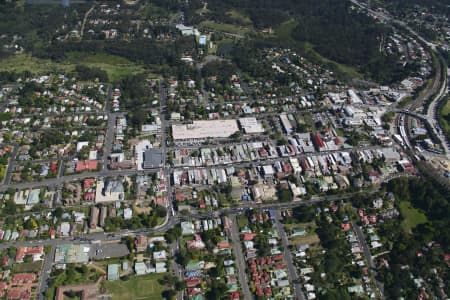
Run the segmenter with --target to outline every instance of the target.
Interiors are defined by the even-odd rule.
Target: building
[[[198,30],[192,27],[186,26],[182,24],[177,24],[175,27],[179,30],[180,30],[182,35],[185,36],[191,36],[193,35],[198,36],[200,34]]]
[[[146,250],[148,246],[148,238],[146,236],[140,235],[135,240],[135,248],[137,252],[142,252]]]
[[[264,133],[264,128],[261,123],[258,122],[256,118],[252,117],[248,117],[246,118],[242,118],[238,119],[240,126],[246,135],[247,134],[259,134]]]
[[[97,207],[93,206],[91,209],[90,222],[90,228],[92,229],[96,229],[97,227],[99,215],[99,209]]]
[[[143,155],[144,155],[143,166],[141,166],[145,169],[160,167],[164,164],[163,159],[163,154],[161,150],[162,149],[151,148],[150,149],[146,149]]]
[[[27,201],[27,205],[35,205],[39,203],[40,195],[40,189],[34,189],[32,190],[31,190],[28,196]]]
[[[33,257],[33,261],[37,261],[41,259],[44,253],[44,249],[43,246],[38,246],[34,247],[18,247],[15,258],[16,262],[23,262],[25,256],[30,255]]]
[[[119,264],[109,264],[108,267],[107,277],[108,281],[113,281],[119,279]]]
[[[279,116],[281,124],[285,132],[285,133],[289,135],[293,133],[293,128],[291,123],[288,118],[287,114],[282,114]]]
[[[213,139],[222,138],[228,138],[239,130],[236,120],[201,120],[199,121],[195,121],[191,124],[176,124],[172,125],[172,132],[173,138],[175,142],[186,141],[188,142],[203,141],[209,138]]]
[[[107,207],[104,206],[100,208],[100,216],[99,223],[100,227],[104,227],[105,223],[105,221],[107,214]]]
[[[87,263],[89,260],[89,256],[90,246],[87,244],[81,244],[77,245],[73,244],[64,244],[56,247],[55,257],[54,261],[59,264],[68,263]]]
[[[202,46],[206,46],[207,41],[207,37],[205,35],[201,35],[199,39],[199,45]]]

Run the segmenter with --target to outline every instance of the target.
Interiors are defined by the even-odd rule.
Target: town
[[[419,6],[406,12],[416,17],[414,24],[442,24],[428,35],[413,29],[389,5],[375,10],[369,1],[350,1],[350,13],[381,26],[393,27],[380,38],[378,50],[404,68],[392,81],[374,73],[374,80],[347,78],[346,68],[323,62],[293,47],[268,42],[293,24],[292,19],[279,24],[278,31],[264,26],[252,28],[239,10],[231,10],[227,16],[233,22],[242,18],[239,33],[233,25],[205,19],[218,4],[203,2],[194,13],[188,6],[176,14],[164,5],[142,5],[137,1],[114,1],[50,4],[71,14],[61,27],[47,34],[60,45],[39,71],[0,71],[0,261],[0,297],[7,299],[246,299],[446,299],[448,292],[448,198],[450,171],[448,129],[443,113],[447,109],[449,96],[448,69],[443,53],[448,52],[448,18]],[[13,57],[26,57],[25,36],[4,34],[0,38],[4,49]],[[268,39],[248,52],[243,45],[247,37]],[[69,48],[81,42],[93,42],[89,54]],[[88,60],[117,59],[117,64],[96,63],[87,67]],[[151,44],[155,42],[181,45],[168,51]],[[198,12],[204,19],[198,24],[186,20]],[[134,59],[142,51],[153,51],[138,64]],[[40,1],[25,1],[25,7],[40,8]],[[149,42],[131,51],[123,45]],[[53,61],[64,60],[58,68]],[[175,55],[178,65],[170,65]]]

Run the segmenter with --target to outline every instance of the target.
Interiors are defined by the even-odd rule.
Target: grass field
[[[64,72],[72,72],[77,64],[82,64],[91,67],[96,67],[106,71],[108,74],[110,81],[114,81],[123,77],[140,72],[144,71],[144,67],[119,56],[111,55],[106,53],[90,54],[79,52],[73,52],[68,54],[68,58],[62,62],[56,62],[46,59],[41,59],[33,57],[29,54],[18,54],[7,58],[7,59],[0,61],[0,71],[12,71],[21,72],[27,70],[37,74],[42,74]]]
[[[37,262],[26,263],[14,264],[12,268],[13,273],[26,273],[31,272],[36,273],[40,271],[42,266],[42,261],[35,261]]]
[[[235,34],[247,34],[255,31],[254,30],[254,29],[248,26],[239,26],[231,24],[221,23],[211,21],[207,20],[209,21],[204,21],[200,23],[199,27],[221,32]]]
[[[399,205],[401,214],[404,219],[401,225],[404,231],[409,232],[418,225],[427,222],[427,217],[421,212],[417,209],[413,207],[412,207],[410,203],[406,201],[401,201]]]
[[[131,277],[128,281],[116,280],[118,281],[110,281],[103,283],[107,291],[106,294],[111,294],[113,300],[117,299],[118,300],[124,299],[137,300],[156,300],[163,299],[162,294],[164,287],[158,283],[158,279],[162,278],[163,275],[157,274],[149,274],[151,275],[135,276]]]

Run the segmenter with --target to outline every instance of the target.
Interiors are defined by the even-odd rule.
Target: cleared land
[[[144,71],[143,67],[119,56],[111,55],[106,53],[90,54],[78,52],[73,52],[68,54],[68,58],[62,62],[57,62],[47,59],[41,59],[33,57],[29,54],[19,54],[11,56],[1,61],[0,67],[0,71],[12,71],[21,72],[27,70],[37,74],[43,74],[63,72],[72,72],[77,64],[87,65],[85,66],[99,68],[107,72],[110,80],[114,81],[126,76]]]
[[[26,263],[14,264],[12,268],[13,272],[16,273],[27,273],[31,272],[33,273],[37,273],[41,270],[42,266],[42,261],[35,261],[37,262]]]
[[[162,292],[166,289],[158,283],[158,279],[162,278],[162,275],[150,274],[151,275],[135,276],[131,277],[129,280],[125,281],[120,280],[114,281],[109,281],[104,283],[104,287],[106,288],[106,293],[111,294],[113,300],[117,299],[118,300],[124,299],[137,300],[154,300],[163,299]]]
[[[427,217],[421,212],[417,209],[413,207],[412,207],[410,203],[406,201],[401,201],[399,205],[401,214],[404,219],[401,225],[404,231],[409,232],[418,225],[427,222]]]
[[[254,30],[254,29],[248,26],[241,26],[230,24],[214,22],[215,21],[205,21],[201,22],[199,27],[209,29],[215,31],[226,33],[235,34],[247,34],[255,31]]]

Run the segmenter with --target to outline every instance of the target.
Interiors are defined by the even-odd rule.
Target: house
[[[82,161],[76,162],[75,170],[76,172],[89,171],[93,171],[97,170],[98,166],[98,161],[96,160],[86,160]]]
[[[158,251],[153,253],[153,259],[157,261],[164,260],[168,259],[167,258],[167,254],[165,250],[161,250],[163,251]]]
[[[32,273],[16,273],[18,274],[14,274],[11,280],[11,284],[13,285],[17,285],[27,283],[31,283],[35,281],[36,281],[36,274]]]
[[[36,246],[34,247],[20,247],[17,249],[16,258],[16,262],[23,262],[23,260],[26,255],[30,255],[33,256],[33,261],[36,261],[41,260],[42,257],[44,253],[44,249],[43,246]]]
[[[148,246],[148,238],[145,236],[141,236],[143,235],[139,236],[135,239],[135,248],[137,252],[142,252],[146,250]]]
[[[194,226],[192,222],[181,222],[182,235],[191,235],[195,233],[194,228]]]
[[[109,264],[108,266],[108,270],[107,277],[108,281],[113,281],[119,279],[119,264]]]

